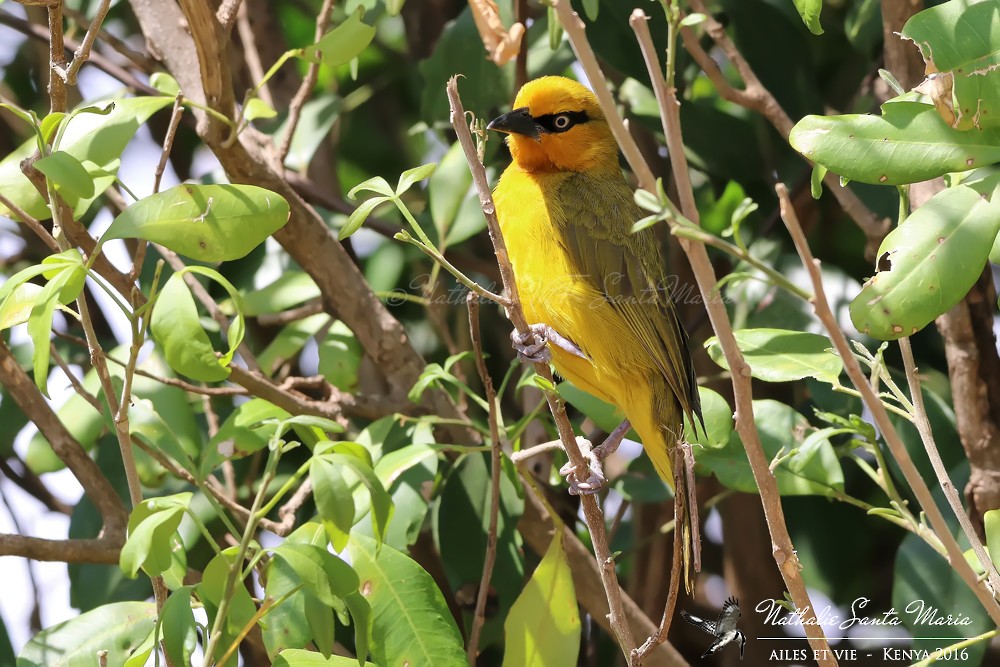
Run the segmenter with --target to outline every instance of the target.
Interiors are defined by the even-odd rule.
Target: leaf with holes
[[[985,181],[975,186],[962,185],[939,192],[909,216],[904,223],[888,234],[878,250],[876,273],[865,284],[850,306],[851,319],[859,331],[881,340],[893,340],[914,334],[960,301],[980,276],[1000,227],[1000,185],[986,197],[980,186],[992,185]]]

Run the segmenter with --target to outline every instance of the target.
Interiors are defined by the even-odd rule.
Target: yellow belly
[[[680,413],[661,375],[626,322],[575,268],[552,226],[539,183],[528,174],[507,170],[494,194],[498,215],[525,315],[529,323],[544,323],[571,340],[585,353],[585,359],[552,346],[552,361],[557,372],[579,388],[617,407],[632,423],[657,471],[668,484],[673,484],[667,443],[672,447],[679,434]]]

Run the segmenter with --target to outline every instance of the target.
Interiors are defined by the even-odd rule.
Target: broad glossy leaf
[[[162,348],[167,361],[174,370],[193,379],[208,382],[217,382],[225,379],[231,374],[227,363],[223,363],[217,355],[210,339],[202,327],[194,299],[181,274],[174,273],[164,284],[157,298],[151,318],[150,328],[154,338]]]
[[[960,185],[938,193],[908,217],[905,222],[886,237],[879,248],[876,272],[850,306],[851,319],[859,331],[882,340],[892,340],[915,333],[960,301],[980,276],[1000,226],[1000,199],[995,190],[988,198],[971,187]]]
[[[442,594],[428,573],[410,558],[390,547],[384,546],[378,551],[375,540],[353,534],[348,549],[351,560],[361,581],[361,589],[371,605],[373,620],[371,655],[377,665],[461,665],[465,662],[462,638]]]
[[[346,446],[353,445],[365,454],[369,453],[362,447],[353,443],[339,443],[334,446],[332,453],[324,453],[323,458],[335,466],[344,466],[354,474],[368,490],[371,503],[371,517],[374,533],[379,543],[384,541],[386,532],[394,510],[393,501],[375,474],[370,459],[366,461],[361,457],[347,454]]]
[[[946,2],[917,13],[906,22],[900,35],[916,43],[928,65],[928,72],[950,73],[953,79],[941,92],[947,110],[948,122],[962,129],[994,127],[1000,125],[1000,72],[996,71],[1000,63],[1000,42],[995,38],[1000,29],[1000,9],[994,1],[971,0],[960,2]]]
[[[734,332],[738,346],[750,366],[753,377],[770,382],[786,382],[811,377],[833,383],[838,379],[843,366],[841,359],[832,348],[832,344],[826,336],[811,333],[778,329],[742,329]],[[704,343],[711,357],[722,368],[729,369],[717,337],[712,337]]]
[[[60,194],[66,193],[72,196],[75,200],[94,196],[94,183],[91,179],[90,175],[78,159],[63,151],[55,151],[34,163],[35,167],[49,178],[55,185]]]
[[[67,153],[82,163],[89,161],[102,168],[106,169],[120,158],[122,152],[137,130],[152,114],[173,102],[172,97],[142,97],[115,100],[113,109],[106,115],[87,113],[77,114],[67,122],[58,149]],[[5,196],[30,215],[42,220],[50,218],[51,212],[33,185],[20,171],[20,162],[34,153],[37,147],[36,140],[31,138],[0,161],[0,188]],[[0,215],[11,215],[4,205],[0,204]],[[101,191],[95,189],[95,198]]]
[[[280,195],[260,187],[248,185],[215,184],[209,185],[181,184],[163,192],[144,198],[129,207],[117,217],[102,238],[102,242],[117,238],[138,238],[160,244],[180,254],[204,262],[219,262],[242,258],[288,221],[289,205]]]
[[[796,124],[789,137],[792,147],[809,159],[846,178],[865,183],[897,185],[929,180],[949,172],[963,172],[1000,161],[1000,130],[962,131],[950,127],[932,106],[916,102],[898,101],[882,105],[883,116],[863,115],[807,116]]]
[[[305,587],[292,594],[294,588],[301,586],[301,580],[289,564],[282,558],[271,559],[267,572],[266,597],[276,600],[290,593],[290,597],[269,612],[266,623],[262,628],[263,640],[269,656],[273,659],[279,652],[290,648],[297,649],[307,647],[312,641],[320,649],[326,651],[333,642],[333,619],[328,607],[329,622],[322,628],[313,627],[313,621],[323,617],[307,614],[307,598],[324,607]],[[305,522],[286,538],[286,544],[310,544],[320,547],[326,547],[327,539],[322,527],[316,522]]]
[[[332,554],[323,547],[311,544],[295,543],[285,543],[273,550],[273,555],[286,561],[310,592],[331,608],[340,606],[345,598],[359,589],[360,579],[350,565]]]
[[[773,469],[781,495],[819,495],[828,496],[844,488],[843,472],[831,444],[823,436],[808,444],[808,421],[791,407],[774,400],[758,400],[753,402],[754,415],[764,452],[770,461],[780,454],[785,458]],[[735,430],[725,447],[712,449],[697,447],[693,450],[697,463],[715,474],[723,485],[738,491],[756,493],[757,488],[744,448]],[[788,456],[792,449],[800,450]]]
[[[557,530],[543,558],[511,608],[504,625],[505,643],[503,667],[575,667],[580,646],[581,624],[571,571],[562,544],[563,531]]]
[[[129,601],[109,604],[45,629],[30,639],[18,656],[17,667],[91,667],[95,665],[98,651],[107,650],[107,665],[124,664],[131,652],[143,642],[153,629],[156,617],[156,605],[150,602]]]
[[[310,60],[318,60],[329,66],[334,67],[348,63],[360,54],[372,42],[376,31],[374,27],[366,24],[361,21],[364,11],[359,9],[348,17],[343,23],[324,35],[317,43],[305,49],[306,58]]]

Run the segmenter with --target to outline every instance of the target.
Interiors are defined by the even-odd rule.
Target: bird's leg
[[[586,480],[580,481],[577,477],[576,469],[572,462],[569,462],[560,469],[560,474],[566,476],[570,486],[569,492],[573,495],[590,495],[598,492],[607,481],[603,471],[603,461],[618,449],[625,435],[631,428],[630,421],[624,420],[597,448],[582,447],[581,451],[588,462],[589,475]]]
[[[551,352],[547,345],[552,344],[569,353],[582,358],[586,358],[582,350],[571,341],[560,334],[551,327],[543,323],[529,324],[529,331],[522,335],[516,330],[511,333],[512,345],[517,352],[520,360],[532,363],[548,363],[551,359]]]

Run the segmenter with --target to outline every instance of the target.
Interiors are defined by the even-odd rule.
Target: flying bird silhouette
[[[720,615],[717,621],[710,621],[690,614],[682,610],[679,614],[689,623],[709,634],[714,636],[715,640],[700,658],[704,658],[715,653],[734,640],[739,641],[740,657],[742,661],[747,637],[736,627],[741,614],[736,598],[730,598],[725,601]]]

